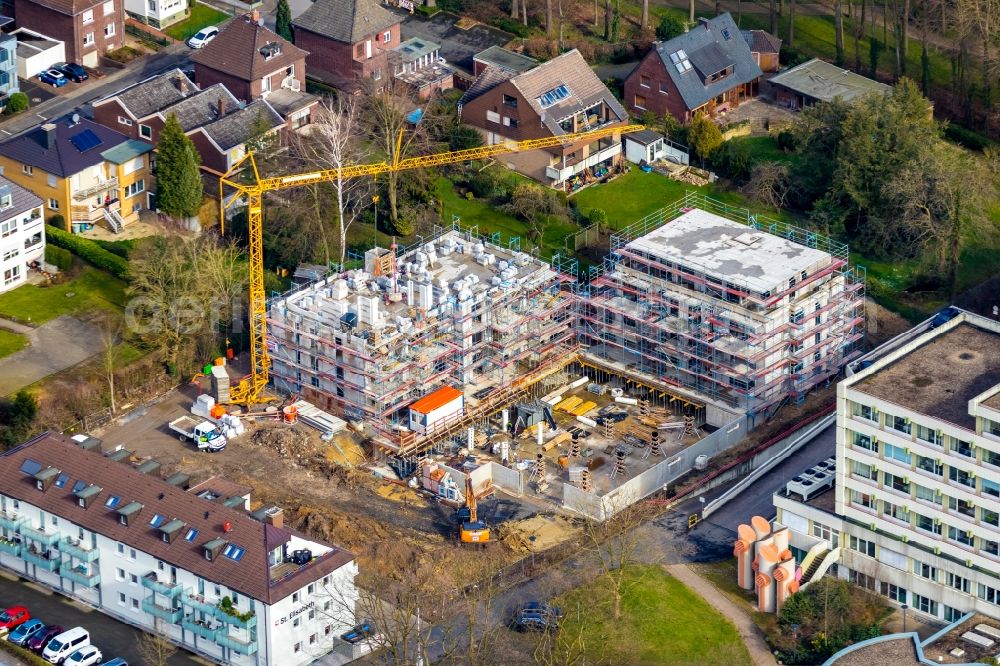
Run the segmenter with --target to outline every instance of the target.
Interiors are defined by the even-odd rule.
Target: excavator
[[[472,482],[471,476],[467,476],[466,483],[465,505],[464,509],[459,511],[460,519],[468,518],[460,525],[460,540],[464,543],[471,543],[484,544],[491,541],[490,529],[483,521],[479,521],[477,515],[477,502]]]

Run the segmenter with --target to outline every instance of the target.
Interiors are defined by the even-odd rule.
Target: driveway
[[[133,627],[82,604],[70,600],[40,585],[16,578],[5,570],[0,576],[0,599],[6,605],[22,604],[28,607],[32,615],[49,624],[56,624],[69,628],[81,625],[90,632],[92,643],[100,649],[105,660],[120,657],[125,658],[129,664],[140,665],[145,663],[137,649],[137,642],[142,633]],[[206,662],[194,660],[188,653],[179,651],[166,662],[171,666],[189,666]]]
[[[85,361],[99,352],[102,346],[98,327],[70,316],[61,316],[36,328],[17,330],[28,336],[30,346],[0,360],[0,395],[8,395],[45,377]]]

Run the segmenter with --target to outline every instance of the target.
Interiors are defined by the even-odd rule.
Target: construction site
[[[363,255],[363,265],[269,301],[268,323],[271,376],[277,388],[347,420],[362,433],[385,470],[403,479],[416,471],[428,490],[461,503],[470,473],[478,496],[499,489],[517,495],[529,492],[590,517],[603,518],[669,484],[735,444],[783,403],[802,401],[810,388],[833,377],[860,350],[864,319],[864,275],[848,264],[847,247],[830,239],[693,194],[612,235],[608,257],[581,279],[574,261],[545,261],[520,249],[517,239],[486,238],[455,223],[410,248],[372,248]]]

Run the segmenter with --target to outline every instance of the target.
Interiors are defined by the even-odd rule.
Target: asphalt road
[[[116,657],[123,657],[132,665],[141,666],[144,662],[137,649],[137,642],[141,634],[138,630],[109,616],[50,591],[40,585],[30,584],[23,580],[14,578],[5,570],[0,576],[0,604],[7,606],[22,604],[27,606],[32,616],[50,624],[56,624],[69,628],[81,625],[90,632],[92,644],[99,648],[105,661]],[[179,651],[167,662],[172,666],[188,666],[205,663],[194,659],[187,653]]]

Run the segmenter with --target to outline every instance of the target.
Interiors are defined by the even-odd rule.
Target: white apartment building
[[[0,176],[0,293],[13,289],[24,283],[30,266],[35,263],[41,264],[44,260],[45,239],[43,209],[44,202],[36,195]]]
[[[246,496],[226,498],[202,491],[189,492],[157,477],[157,463],[135,466],[84,447],[62,435],[45,434],[0,456],[0,565],[20,576],[31,579],[147,631],[160,633],[179,645],[216,662],[242,665],[299,666],[345,645],[337,638],[352,624],[357,567],[352,553],[314,540],[283,526],[281,509],[261,510],[252,516],[245,511]]]
[[[183,0],[125,0],[124,7],[126,14],[157,29],[162,29],[187,18],[188,3]]]
[[[949,622],[974,611],[1000,619],[1000,323],[962,311],[954,319],[934,329],[925,325],[922,331],[839,384],[837,406],[836,488],[804,502],[787,490],[774,495],[778,520],[793,530],[792,546],[803,552],[815,547],[830,550],[829,559],[837,562],[838,575],[886,595],[899,604]]]

